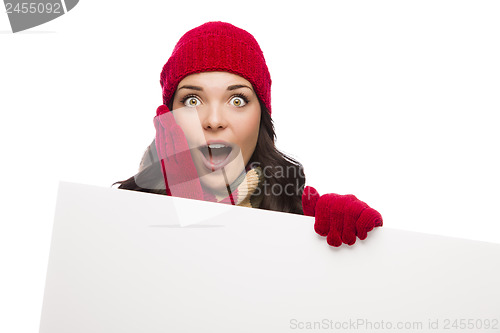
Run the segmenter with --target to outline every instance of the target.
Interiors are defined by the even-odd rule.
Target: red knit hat
[[[257,95],[271,115],[271,78],[263,53],[254,37],[246,31],[228,23],[217,21],[219,22],[208,22],[185,33],[177,43],[171,56],[163,67],[160,78],[163,95],[163,104],[168,105],[180,81],[189,74],[210,71],[225,71],[240,75],[251,83]]]

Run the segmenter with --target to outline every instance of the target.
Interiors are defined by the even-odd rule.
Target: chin
[[[229,183],[231,192],[235,190],[239,184],[234,183],[245,170],[243,158],[236,158],[228,164],[221,168],[210,172],[205,174],[200,177],[200,181],[204,188],[218,195],[218,196],[227,197],[229,194],[227,187]],[[205,165],[197,165],[197,168],[205,168]]]
[[[214,194],[216,194],[219,196],[224,196],[224,197],[229,195],[226,185],[226,183],[222,174],[218,175],[214,175],[219,172],[216,171],[210,175],[205,176],[201,178],[200,177],[200,181],[203,186],[206,190],[208,190]],[[228,179],[229,182],[232,183],[231,180]]]

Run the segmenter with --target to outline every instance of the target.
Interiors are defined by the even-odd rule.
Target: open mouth
[[[216,143],[212,143],[205,145],[201,146],[198,148],[202,154],[202,160],[206,167],[212,171],[214,171],[223,167],[228,164],[231,160],[233,149],[233,145],[229,143],[225,142],[218,142]]]

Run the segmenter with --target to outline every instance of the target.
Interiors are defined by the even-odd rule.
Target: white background
[[[157,106],[162,103],[159,75],[177,40],[188,30],[208,21],[220,20],[229,22],[252,33],[264,52],[272,77],[272,103],[279,148],[299,160],[305,167],[307,182],[321,193],[353,194],[381,212],[387,227],[500,243],[499,208],[500,162],[498,158],[500,97],[500,3],[496,1],[325,1],[289,2],[253,1],[240,2],[203,1],[81,1],[73,10],[58,19],[24,32],[12,34],[6,13],[0,13],[0,129],[2,187],[0,236],[0,332],[36,332],[38,328],[58,182],[62,180],[102,186],[130,177],[136,172],[143,152],[154,136],[153,118]]]

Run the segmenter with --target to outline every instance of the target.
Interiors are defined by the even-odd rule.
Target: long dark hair
[[[249,166],[260,166],[264,175],[264,180],[253,195],[264,195],[258,208],[276,211],[299,214],[303,214],[302,205],[302,194],[305,183],[305,177],[302,164],[278,150],[275,145],[276,136],[273,121],[265,106],[259,99],[261,110],[261,118],[258,139],[254,152],[249,161]],[[125,180],[113,183],[112,186],[116,184],[120,184],[119,189],[125,189],[166,195],[166,191],[163,184],[163,176],[158,162],[153,162],[149,165],[144,167],[135,175]],[[140,165],[147,164],[145,160],[154,160],[151,150],[155,149],[154,141],[146,151]],[[141,179],[140,183],[142,186],[137,185],[136,179]]]

